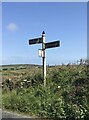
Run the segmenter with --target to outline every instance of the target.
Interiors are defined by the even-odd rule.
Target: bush
[[[41,117],[54,118],[64,118],[71,119],[73,118],[78,119],[83,118],[87,119],[89,116],[89,102],[88,104],[89,98],[89,88],[88,83],[89,83],[87,75],[86,77],[86,73],[88,74],[86,69],[85,66],[79,66],[71,67],[70,65],[67,67],[65,66],[61,68],[55,69],[51,71],[49,71],[50,77],[48,74],[47,79],[47,85],[45,88],[43,85],[42,76],[40,73],[36,74],[33,76],[30,75],[25,78],[25,81],[24,79],[20,81],[19,82],[19,87],[16,88],[9,92],[3,94],[3,107],[7,109],[10,109],[14,111],[24,112],[25,113]],[[32,81],[33,79],[33,83],[32,85]]]

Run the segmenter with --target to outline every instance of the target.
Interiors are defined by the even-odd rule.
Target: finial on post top
[[[45,34],[44,30],[42,33],[43,34]]]

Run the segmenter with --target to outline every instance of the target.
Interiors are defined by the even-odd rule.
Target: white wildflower
[[[25,82],[28,80],[26,79],[22,80]]]
[[[58,86],[59,89],[61,86]]]

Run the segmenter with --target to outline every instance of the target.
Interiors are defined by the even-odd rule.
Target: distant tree
[[[81,57],[80,61],[80,65],[84,64],[84,61]]]

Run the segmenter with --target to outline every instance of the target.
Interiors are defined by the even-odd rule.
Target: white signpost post
[[[60,41],[56,41],[47,43],[45,43],[45,33],[43,30],[42,35],[42,37],[38,38],[30,39],[29,41],[29,45],[37,44],[42,43],[42,49],[39,49],[38,53],[39,57],[42,57],[43,61],[43,76],[44,82],[44,86],[46,86],[46,49],[55,47],[59,47],[60,45]]]
[[[44,54],[43,59],[43,76],[44,82],[44,86],[46,86],[46,56],[45,43],[45,32],[43,30],[42,35],[42,49]]]

